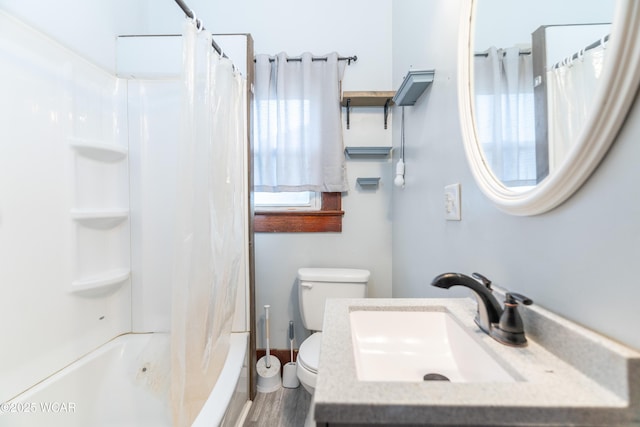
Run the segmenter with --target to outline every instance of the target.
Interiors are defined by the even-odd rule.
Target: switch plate
[[[461,208],[460,183],[444,186],[445,206],[445,220],[461,221]]]

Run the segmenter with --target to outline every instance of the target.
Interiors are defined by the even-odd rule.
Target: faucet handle
[[[484,286],[490,290],[492,290],[491,284],[492,282],[488,278],[481,274],[476,272],[474,272],[473,274],[472,272],[472,277],[480,281]]]
[[[506,292],[505,297],[504,309],[500,317],[498,324],[493,327],[490,335],[501,343],[514,346],[525,346],[527,343],[522,319],[517,309],[519,302],[525,305],[530,305],[534,302],[525,296],[517,293]]]
[[[529,298],[521,294],[512,292],[507,292],[505,295],[505,304],[517,304],[518,301],[524,305],[529,305],[533,304],[533,301]]]

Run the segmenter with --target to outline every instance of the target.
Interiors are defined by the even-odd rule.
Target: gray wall
[[[393,3],[393,80],[397,83],[410,64],[422,63],[436,69],[436,81],[415,107],[406,108],[406,188],[393,193],[393,297],[440,297],[468,295],[464,289],[446,291],[430,287],[429,283],[435,275],[448,271],[469,273],[479,271],[490,277],[497,285],[527,294],[539,305],[640,350],[640,337],[634,325],[640,324],[640,285],[635,267],[640,257],[640,190],[638,177],[640,152],[640,105],[637,101],[610,152],[590,179],[572,198],[551,212],[533,217],[518,217],[506,215],[493,207],[476,186],[465,159],[458,117],[457,92],[457,53],[459,12],[464,0],[441,1],[406,0]],[[456,182],[462,185],[462,222],[448,222],[443,219],[443,186]],[[394,119],[394,147],[399,143],[399,114]]]

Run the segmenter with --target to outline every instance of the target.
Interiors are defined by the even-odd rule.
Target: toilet
[[[297,359],[297,376],[304,388],[312,395],[315,388],[321,342],[325,300],[329,298],[366,298],[366,290],[370,274],[369,270],[337,268],[299,268],[298,273],[298,287],[300,314],[305,328],[314,333],[300,344]]]

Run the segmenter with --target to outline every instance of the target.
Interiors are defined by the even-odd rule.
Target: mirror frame
[[[461,127],[466,156],[473,175],[482,192],[501,210],[507,213],[521,216],[542,214],[558,206],[574,194],[590,176],[602,160],[619,132],[636,97],[640,81],[640,0],[619,0],[616,6],[611,37],[615,42],[610,44],[602,78],[603,83],[596,94],[593,111],[590,120],[567,155],[563,164],[532,189],[519,191],[506,187],[492,172],[484,157],[476,132],[473,108],[473,57],[474,15],[478,0],[464,0],[461,10],[460,36],[458,50],[458,96]]]

